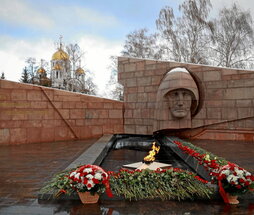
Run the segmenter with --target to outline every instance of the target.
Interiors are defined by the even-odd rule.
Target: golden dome
[[[76,71],[76,73],[80,74],[84,74],[85,72],[80,66]]]
[[[69,55],[60,48],[58,51],[53,54],[52,59],[53,60],[69,60]]]
[[[41,73],[46,73],[46,70],[42,67],[40,67],[37,71],[37,73],[43,74]]]
[[[62,66],[59,64],[57,62],[53,68],[53,70],[62,70]]]

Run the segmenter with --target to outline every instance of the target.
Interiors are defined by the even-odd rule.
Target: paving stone
[[[0,183],[0,202],[5,201],[4,205],[9,206],[10,202],[20,201],[29,202],[31,198],[35,200],[37,198],[37,194],[39,190],[52,176],[54,174],[61,171],[65,168],[85,150],[94,143],[98,139],[89,139],[91,140],[80,141],[58,142],[45,143],[27,144],[8,146],[0,146],[0,170],[1,174]],[[0,208],[0,214],[6,214],[1,212]]]

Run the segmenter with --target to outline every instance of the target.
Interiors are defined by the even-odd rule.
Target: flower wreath
[[[101,167],[94,165],[83,165],[70,173],[69,178],[70,180],[71,178],[71,187],[80,192],[103,193],[105,190],[109,198],[113,196],[111,191],[110,189],[109,180],[109,176]]]
[[[232,195],[237,195],[246,193],[248,190],[252,190],[252,184],[254,180],[254,176],[249,172],[244,169],[233,163],[228,162],[228,164],[222,167],[219,172],[218,179],[219,191],[225,202],[228,203],[228,199],[226,193],[226,192],[231,194]]]

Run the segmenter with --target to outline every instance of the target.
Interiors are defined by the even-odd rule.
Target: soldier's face
[[[166,97],[168,100],[169,108],[173,117],[178,118],[183,118],[187,116],[190,111],[192,100],[192,96],[190,91],[185,89],[178,89],[176,90],[170,91],[166,96]]]

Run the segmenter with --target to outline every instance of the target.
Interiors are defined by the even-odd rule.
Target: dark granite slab
[[[201,177],[206,180],[211,182],[211,178],[208,171],[201,165],[199,164],[198,160],[189,155],[185,153],[174,143],[173,144],[173,139],[169,138],[171,137],[163,136],[159,141],[161,142],[163,147],[172,151],[178,155],[189,167]],[[168,151],[166,150],[165,150],[166,152]]]

